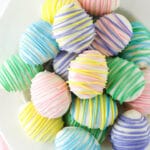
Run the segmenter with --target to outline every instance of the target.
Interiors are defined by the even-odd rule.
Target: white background
[[[3,15],[0,19],[0,64],[9,56],[17,51],[18,51],[18,45],[20,37],[22,33],[28,25],[35,21],[36,21],[40,18],[41,8],[42,4],[44,0],[10,0],[10,2]],[[24,102],[23,101],[24,98],[22,97],[21,93],[7,93],[1,90],[0,91],[0,129],[4,134],[8,142],[11,146],[13,150],[52,150],[54,149],[52,144],[44,144],[36,143],[28,138],[24,133],[20,127],[17,120],[17,116],[19,108]],[[149,7],[150,5],[150,1],[148,0],[121,0],[121,6],[118,12],[122,12],[130,21],[136,20],[140,21],[150,29],[150,11]],[[0,0],[0,5],[1,7],[3,1],[9,1],[7,0]],[[102,148],[102,150],[110,150],[107,148]],[[150,150],[150,147],[147,149]]]

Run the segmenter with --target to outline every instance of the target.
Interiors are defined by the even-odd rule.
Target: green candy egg
[[[34,78],[35,75],[41,71],[43,71],[43,67],[41,65],[37,66],[31,66],[27,64],[22,60],[18,54],[17,55],[13,55],[4,62],[0,67],[0,83],[3,88],[7,91],[9,92],[14,91],[14,92],[19,91],[25,90],[29,88],[30,88],[31,83],[31,79]]]

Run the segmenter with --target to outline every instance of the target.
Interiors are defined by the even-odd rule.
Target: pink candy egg
[[[95,49],[99,51],[103,54],[107,56],[116,56],[127,46],[131,39],[132,35],[132,27],[129,21],[122,15],[114,13],[110,13],[112,14],[105,15],[97,20],[95,24],[96,35],[94,40],[90,48]]]
[[[127,103],[127,106],[130,108],[132,108],[142,113],[143,114],[150,114],[150,70],[145,70],[144,72],[146,83],[145,88],[141,96],[139,97],[134,101]]]
[[[67,86],[66,82],[54,73],[46,72],[47,71],[37,74],[35,77],[32,81],[31,90],[31,98],[35,107],[40,114],[45,117],[50,118],[57,118],[63,116],[67,111],[70,105],[71,101],[71,95]]]
[[[84,9],[91,14],[97,16],[102,16],[102,15],[110,13],[119,7],[120,1],[121,0],[79,0],[79,1]]]

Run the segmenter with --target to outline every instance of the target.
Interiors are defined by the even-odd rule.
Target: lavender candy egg
[[[99,51],[104,55],[109,56],[116,56],[122,51],[123,51],[130,41],[132,36],[132,27],[130,23],[127,18],[122,15],[115,13],[110,13],[112,14],[103,15],[105,16],[101,17],[96,21],[95,26],[96,35],[95,38],[90,47],[90,49],[95,49]]]
[[[55,73],[56,73],[61,76],[64,80],[68,80],[68,68],[70,64],[70,62],[76,58],[77,56],[78,55],[74,53],[70,53],[63,51],[61,51],[54,60],[53,62],[53,66]]]
[[[76,3],[70,3],[72,4],[66,5],[59,10],[56,15],[54,20],[53,29],[53,33],[54,37],[59,45],[60,50],[64,51],[64,50],[70,53],[74,52],[75,53],[79,53],[84,50],[88,48],[94,39],[95,35],[95,30],[92,19],[80,6],[75,4]]]
[[[149,125],[147,120],[146,117],[144,117],[138,112],[134,110],[129,110],[119,117],[119,118],[116,123],[113,127],[111,132],[111,136],[110,139],[113,146],[113,150],[145,150],[145,149],[148,145],[150,141],[150,125]]]

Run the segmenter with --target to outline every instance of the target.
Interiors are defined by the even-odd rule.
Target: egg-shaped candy
[[[114,125],[111,132],[110,136],[110,140],[112,144],[113,148],[113,150],[145,150],[145,149],[148,145],[150,141],[150,126],[148,123],[147,118],[142,116],[140,113],[134,110],[129,110],[120,116]]]
[[[56,150],[83,150],[81,149],[88,150],[99,150],[101,149],[99,144],[95,138],[90,133],[83,129],[78,127],[79,128],[75,127],[66,127],[60,131],[57,135],[55,140],[55,144]]]
[[[71,3],[75,3],[79,5],[80,7],[80,2],[79,4],[78,0],[45,0],[45,1],[42,8],[42,14],[41,18],[45,21],[50,22],[48,23],[52,24],[54,23],[54,19],[57,13],[60,9],[66,5],[70,4]]]
[[[69,108],[71,101],[71,95],[70,93],[67,85],[66,82],[57,75],[55,73],[51,73],[46,71],[38,74],[33,78],[31,86],[31,98],[34,105],[37,111],[43,116],[49,118],[57,118],[62,116],[66,113]]]
[[[9,92],[13,92],[25,90],[30,88],[31,83],[31,79],[38,73],[43,70],[43,67],[41,65],[35,66],[31,66],[27,64],[22,60],[18,54],[14,55],[13,55],[6,60],[0,67],[0,84],[3,88],[4,89]]]
[[[120,57],[121,57],[128,60],[133,62],[141,68],[149,68],[150,66],[150,31],[148,31],[144,25],[139,22],[134,22],[132,23],[133,31],[133,36],[130,42],[126,48],[120,53]]]
[[[40,20],[41,21],[36,22],[29,26],[23,34],[20,41],[19,48],[19,53],[21,58],[28,64],[32,65],[43,64],[49,60],[56,57],[56,56],[59,51],[58,45],[52,35],[52,26],[48,23],[44,21]]]
[[[107,63],[109,68],[109,72],[107,85],[106,90],[107,94],[111,95],[112,96],[114,100],[118,100],[121,104],[124,102],[134,101],[135,99],[141,95],[144,89],[145,85],[145,81],[143,72],[133,63],[118,57],[114,57],[116,58],[109,58],[107,59]]]
[[[107,79],[108,71],[105,56],[95,50],[87,50],[89,51],[85,51],[81,54],[74,60],[70,63],[69,73],[68,77],[68,81],[70,88],[71,91],[79,97],[84,99],[85,98],[90,98],[94,97],[99,94],[102,94],[103,92],[104,87],[105,89]]]
[[[79,0],[79,1],[84,9],[89,13],[92,15],[97,16],[103,16],[104,14],[108,14],[115,10],[119,7],[120,3],[120,0],[92,0],[94,1],[88,0]]]
[[[101,95],[99,95],[91,99],[81,99],[77,98],[73,100],[69,112],[73,119],[79,123],[84,126],[86,126],[89,128],[96,129],[100,128],[99,129],[103,130],[107,128],[109,126],[113,124],[118,114],[118,110],[117,105],[115,101],[113,101],[111,97],[105,94]]]
[[[73,119],[73,118],[70,113],[67,113],[64,117],[64,121],[66,126],[80,127],[84,129],[94,136],[100,144],[103,143],[103,142],[106,138],[107,136],[108,128],[104,129],[105,130],[96,129],[92,129],[82,125]]]
[[[73,3],[70,4],[65,6],[56,14],[54,21],[53,28],[53,33],[56,40],[59,45],[60,49],[63,50],[67,51],[70,53],[79,53],[83,50],[87,49],[94,39],[95,34],[95,30],[92,19],[89,16],[84,10],[77,5]]]
[[[53,119],[49,119],[42,116],[37,112],[34,106],[31,102],[29,102],[23,106],[20,111],[18,116],[21,127],[25,130],[26,134],[32,139],[38,142],[49,142],[53,141],[57,133],[63,128],[64,122],[63,123],[62,118]]]
[[[105,15],[101,17],[96,21],[95,26],[96,34],[95,38],[90,47],[90,48],[95,49],[99,51],[103,54],[107,56],[115,56],[122,51],[123,51],[130,41],[132,36],[132,27],[129,21],[122,15],[114,13],[110,13],[112,14]]]

